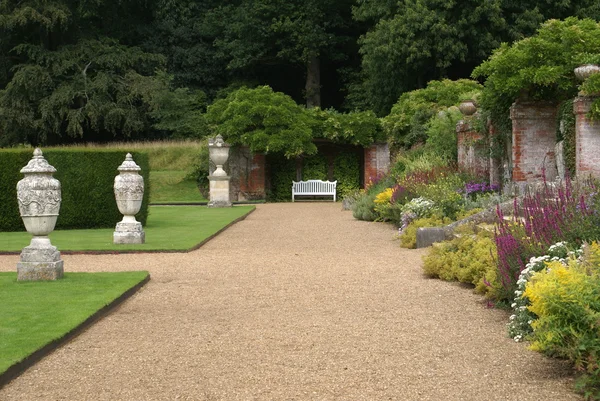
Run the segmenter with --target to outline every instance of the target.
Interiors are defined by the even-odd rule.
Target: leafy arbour
[[[339,113],[333,110],[307,109],[297,104],[288,96],[279,92],[275,92],[267,86],[250,89],[245,87],[231,93],[226,98],[218,100],[208,107],[207,117],[214,134],[220,134],[233,145],[244,145],[249,147],[251,151],[262,153],[282,153],[289,158],[298,156],[315,154],[318,150],[313,142],[314,138],[322,138],[338,143],[366,146],[383,139],[379,119],[371,112]]]

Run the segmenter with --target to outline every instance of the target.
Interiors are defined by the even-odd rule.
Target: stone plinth
[[[384,175],[389,172],[390,164],[390,155],[388,143],[378,143],[364,149],[364,182],[366,186],[372,179]]]
[[[113,234],[113,244],[141,244],[145,243],[145,233],[141,223],[136,221],[130,222],[125,222],[121,221],[116,224],[115,232]]]
[[[511,106],[510,117],[512,121],[512,161],[513,165],[512,176],[512,182],[533,182],[542,180],[545,174],[546,179],[553,180],[557,177],[557,171],[555,163],[556,125],[556,105],[541,102],[523,101],[517,101]]]
[[[20,256],[20,260],[17,264],[17,269],[18,275],[16,280],[20,281],[58,280],[64,275],[63,262],[60,257],[60,253],[55,246],[52,246],[48,237],[34,237],[29,246],[23,248]]]
[[[231,207],[230,194],[229,188],[230,182],[230,176],[209,176],[210,188],[210,200],[207,207]]]
[[[600,122],[591,120],[587,115],[593,102],[598,97],[590,96],[578,96],[573,103],[573,110],[576,117],[576,173],[577,177],[585,177],[590,175],[597,178],[600,178]]]
[[[487,177],[489,173],[489,159],[485,154],[485,144],[482,142],[483,136],[474,129],[468,121],[462,120],[457,125],[456,130],[457,136],[458,158],[458,164],[459,168],[472,174],[478,176]]]

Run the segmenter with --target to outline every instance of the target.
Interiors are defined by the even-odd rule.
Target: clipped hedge
[[[116,225],[122,218],[115,201],[113,190],[114,177],[118,174],[117,168],[124,161],[127,150],[104,149],[48,148],[42,149],[45,159],[58,170],[53,176],[61,182],[62,194],[62,203],[56,229],[108,228]],[[20,171],[32,157],[33,149],[0,149],[0,231],[23,231],[24,227],[18,211],[16,188],[17,182],[24,177]],[[147,153],[131,152],[136,163],[142,168],[140,173],[144,178],[145,190],[141,211],[135,216],[144,226],[148,215],[149,183],[149,165]]]

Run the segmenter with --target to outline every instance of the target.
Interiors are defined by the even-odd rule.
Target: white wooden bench
[[[299,182],[293,181],[292,190],[292,201],[294,202],[296,196],[300,195],[303,196],[333,196],[333,201],[336,202],[336,190],[337,180],[332,182],[331,181],[313,180],[309,180],[305,181],[301,181]]]

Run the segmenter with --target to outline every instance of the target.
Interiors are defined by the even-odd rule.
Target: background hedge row
[[[117,169],[124,160],[127,150],[81,149],[74,148],[66,149],[49,149],[42,149],[45,159],[58,170],[53,176],[61,182],[62,194],[62,203],[56,229],[107,228],[115,226],[123,217],[117,207],[113,190],[114,178],[118,173]],[[0,231],[24,231],[25,229],[19,214],[16,190],[17,182],[25,176],[19,172],[32,157],[33,149],[0,149]],[[145,225],[148,214],[149,184],[149,164],[147,154],[142,152],[131,152],[136,163],[142,168],[140,173],[144,178],[145,189],[142,207],[136,218]]]

